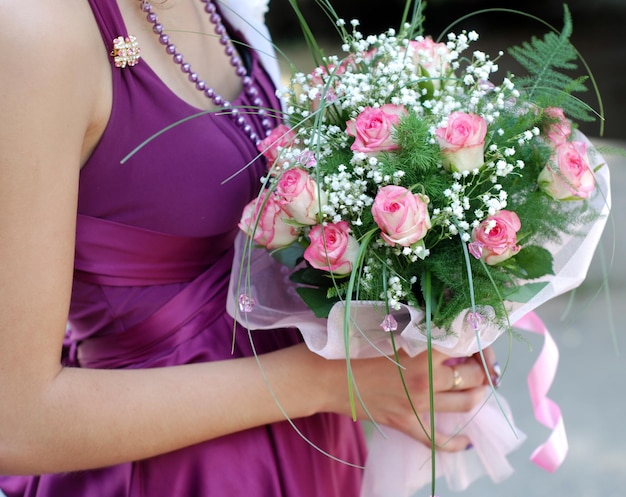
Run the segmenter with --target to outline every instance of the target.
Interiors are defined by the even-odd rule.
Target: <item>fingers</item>
[[[435,363],[435,359],[433,357],[433,387],[435,392],[456,391],[471,389],[483,385],[488,384],[485,371],[481,362],[472,358],[456,358],[452,360],[448,358],[439,363]]]
[[[433,397],[433,404],[432,408],[435,412],[460,413],[471,411],[484,400],[489,387],[489,377],[495,385],[499,374],[494,351],[490,347],[482,351],[484,363],[479,353],[469,357],[451,358],[436,350],[432,350],[432,376],[428,369],[428,354],[423,353],[411,358],[404,354],[400,353],[400,361],[404,369],[403,377],[409,390],[412,401],[410,410],[409,404],[401,400],[400,403],[386,402],[380,421],[401,431],[430,447],[428,415],[422,416],[422,425],[416,417],[413,408],[422,413],[430,413],[430,381],[432,377]],[[436,451],[453,452],[465,450],[471,446],[471,440],[464,434],[446,434],[435,432]],[[389,392],[390,382],[385,382],[385,391]]]
[[[429,369],[429,360],[427,352],[410,358],[405,352],[399,352],[399,359],[402,366],[402,382],[399,379],[397,367],[385,359],[373,359],[355,360],[353,367],[354,376],[362,387],[360,389],[364,401],[373,419],[382,424],[393,427],[430,446],[430,439],[425,430],[431,429],[428,424],[421,425],[415,416],[415,410],[419,413],[431,413],[430,396],[431,379],[433,390],[433,402],[432,409],[436,412],[462,413],[471,411],[485,399],[489,383],[489,377],[493,378],[497,376],[497,366],[495,360],[495,355],[491,349],[484,349],[484,364],[479,354],[468,357],[451,358],[436,350],[432,350],[432,375]],[[454,436],[435,433],[437,450],[448,451],[465,450],[470,443],[467,436],[459,434]],[[407,388],[411,401],[407,401]]]
[[[496,359],[495,353],[491,347],[489,347],[483,350],[483,354],[491,382],[495,388],[498,386],[500,382],[502,373],[501,369]],[[483,369],[484,367],[483,362],[479,352],[471,356],[480,364]],[[485,385],[489,385],[489,382],[485,376]]]
[[[460,391],[449,391],[436,393],[434,396],[434,409],[438,412],[469,412],[479,403],[485,398],[486,391],[486,387],[482,385],[473,388]]]
[[[479,385],[490,385],[490,378],[492,384],[497,387],[501,378],[501,369],[498,364],[496,358],[495,353],[491,347],[489,347],[469,357],[458,357],[450,358],[438,353],[433,355],[434,370],[440,377],[435,383],[435,391],[461,390],[475,387]],[[442,365],[450,368],[447,372],[435,367],[435,361],[443,360]],[[487,369],[485,372],[485,365]]]
[[[460,391],[453,391],[437,393],[434,397],[434,408],[436,412],[468,412],[485,399],[486,388],[482,385],[474,388]],[[446,452],[456,452],[468,449],[472,447],[471,440],[465,435],[461,433],[453,434],[446,434],[435,431],[435,438],[436,450]],[[429,432],[430,427],[427,415],[421,417],[419,421],[413,416],[407,425],[403,426],[403,431],[417,440],[430,447],[431,443]]]
[[[436,431],[434,440],[437,450],[445,452],[456,452],[466,450],[472,446],[471,441],[466,435],[460,433],[456,434],[446,434]],[[416,419],[412,429],[413,430],[408,430],[407,434],[419,441],[428,447],[431,447],[431,443],[432,441],[429,435],[429,426],[427,422],[427,418],[423,416],[421,426]]]
[[[456,452],[468,449],[472,445],[470,440],[466,435],[460,434],[452,436],[437,432],[435,434],[435,443],[438,451],[449,452]],[[429,447],[431,446],[431,440],[425,432],[420,427],[420,432],[414,437],[425,445]]]
[[[483,365],[473,360],[467,360],[465,362],[449,367],[450,371],[448,382],[448,388],[444,390],[457,390],[455,391],[471,389],[485,384],[486,378],[486,374],[484,370]]]
[[[467,436],[460,434],[452,436],[446,435],[440,433],[436,433],[435,441],[436,445],[438,451],[449,452],[456,452],[469,449],[472,445],[470,440]]]

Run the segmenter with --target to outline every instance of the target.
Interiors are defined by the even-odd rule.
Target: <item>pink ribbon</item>
[[[530,312],[515,323],[514,327],[544,336],[544,345],[528,376],[528,386],[535,416],[538,421],[553,431],[547,440],[535,450],[531,456],[531,461],[549,472],[554,472],[561,465],[565,458],[568,450],[568,444],[560,408],[554,401],[546,396],[556,374],[559,358],[558,348],[543,322],[534,312]]]

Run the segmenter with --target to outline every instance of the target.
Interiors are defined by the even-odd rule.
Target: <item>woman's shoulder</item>
[[[0,56],[3,61],[3,72],[12,67],[19,71],[38,72],[60,70],[75,66],[80,66],[95,47],[92,42],[98,34],[96,25],[88,3],[84,0],[56,0],[52,2],[48,0],[0,0],[0,39],[3,47]]]
[[[100,108],[110,84],[110,69],[100,33],[89,4],[86,0],[0,0],[0,68],[0,89],[0,114],[5,119],[4,129],[13,122],[30,131],[47,126],[49,136],[60,139],[59,134],[71,142],[68,146],[81,149],[86,132],[93,126]],[[1,133],[3,140],[7,132]]]

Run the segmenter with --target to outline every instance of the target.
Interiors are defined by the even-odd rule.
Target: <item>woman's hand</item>
[[[402,369],[387,358],[355,359],[351,361],[351,365],[355,386],[367,410],[375,422],[394,428],[430,446],[430,435],[424,431],[429,429],[428,414],[430,410],[430,391],[428,367],[428,357],[426,352],[412,358],[401,352],[398,359]],[[438,412],[468,412],[484,399],[489,383],[487,377],[488,373],[496,385],[498,378],[498,368],[494,361],[494,352],[486,348],[483,352],[488,369],[486,373],[479,354],[467,358],[453,359],[435,350],[432,353],[434,404],[434,410]],[[347,389],[347,372],[343,366],[344,380],[336,383],[343,387],[334,389],[331,410],[348,415],[352,414]],[[435,433],[436,440],[448,440],[438,449],[446,451],[465,450],[472,442],[464,435],[457,435],[449,440],[446,434]],[[357,416],[362,419],[370,419],[356,397]],[[411,402],[407,399],[407,390],[410,394]],[[416,418],[415,411],[419,414],[420,420]],[[403,385],[402,377],[406,385],[406,391]]]

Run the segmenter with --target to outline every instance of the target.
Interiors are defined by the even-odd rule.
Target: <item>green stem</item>
[[[505,418],[507,423],[516,437],[518,437],[518,434],[509,417],[501,404],[499,397],[496,393],[495,387],[489,373],[478,330],[474,330],[477,342],[478,349],[482,364],[489,384],[497,404]],[[468,278],[468,284],[470,295],[471,312],[476,314],[476,306],[473,282],[473,277],[467,244],[461,240],[466,265],[466,269]],[[493,286],[495,291],[503,306],[504,306],[504,302],[495,282],[484,262],[481,260],[484,269]],[[462,236],[464,232],[459,230]]]
[[[395,339],[395,335],[393,331],[389,331],[394,357],[404,391],[410,406],[420,426],[430,440],[430,436],[420,417],[414,404],[403,372],[403,368],[401,364]],[[390,314],[389,304],[387,296],[387,269],[386,265],[383,265],[383,294],[386,296],[384,301],[386,314]]]
[[[428,372],[429,378],[429,404],[431,443],[431,495],[435,496],[436,472],[436,449],[435,426],[434,397],[433,367],[432,352],[432,323],[431,319],[432,315],[431,302],[432,295],[431,276],[431,272],[427,269],[424,276],[424,283],[425,311],[427,338]]]
[[[344,303],[344,327],[343,331],[344,335],[344,344],[346,355],[346,362],[348,381],[348,392],[352,416],[355,421],[357,420],[355,397],[355,382],[351,367],[350,352],[350,329],[352,296],[357,286],[358,271],[357,268],[361,267],[369,244],[376,233],[376,230],[372,230],[363,236],[360,242],[359,249],[353,271],[350,276],[346,296]],[[359,397],[360,404],[365,408],[365,406]]]
[[[297,17],[309,50],[314,61],[317,66],[321,65],[321,50],[315,36],[312,31],[298,5],[297,0],[289,0],[289,3]]]

